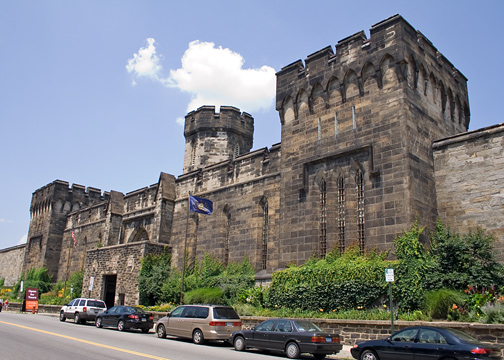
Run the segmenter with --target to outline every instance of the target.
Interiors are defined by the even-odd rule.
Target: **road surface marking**
[[[109,349],[130,354],[136,355],[147,358],[159,360],[170,360],[170,359],[138,352],[111,346],[93,342],[74,337],[64,335],[47,331],[29,327],[17,324],[5,322],[6,321],[0,321],[0,323],[15,326],[26,329],[43,333],[50,335],[72,340],[91,345],[95,346]]]

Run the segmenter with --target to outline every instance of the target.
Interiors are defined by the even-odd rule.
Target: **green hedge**
[[[384,260],[386,254],[378,254],[374,253],[362,256],[358,254],[358,249],[351,248],[341,256],[330,255],[326,260],[310,261],[300,267],[293,267],[273,274],[266,304],[269,308],[285,307],[296,309],[329,311],[372,307],[378,300],[386,295],[386,285],[384,275],[385,269],[391,267],[393,262]]]

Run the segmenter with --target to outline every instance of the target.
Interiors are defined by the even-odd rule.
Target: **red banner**
[[[27,288],[26,291],[26,298],[25,296],[26,302],[26,311],[38,312],[38,298],[39,300],[38,293],[39,289],[37,288]]]

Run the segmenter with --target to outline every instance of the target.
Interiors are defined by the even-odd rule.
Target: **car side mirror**
[[[171,317],[171,312],[168,312],[167,315],[167,317]]]
[[[384,340],[390,343],[392,343],[392,338],[390,337],[388,337]]]

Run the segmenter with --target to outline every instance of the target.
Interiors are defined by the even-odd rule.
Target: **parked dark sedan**
[[[479,341],[461,331],[454,329],[423,326],[415,326],[406,328],[382,340],[374,340],[357,343],[351,350],[351,354],[355,359],[364,360],[432,360],[443,359],[466,360],[491,359],[494,360],[501,359],[501,351],[498,347],[486,344]]]
[[[254,328],[250,330],[241,330],[232,333],[230,341],[234,346],[237,351],[243,351],[249,348],[256,348],[261,350],[276,351],[280,351],[286,353],[287,357],[293,359],[299,358],[301,353],[311,353],[317,359],[324,359],[326,355],[338,353],[342,348],[339,335],[323,332],[318,326],[307,320],[271,319],[265,321]]]
[[[121,306],[114,306],[98,315],[95,320],[95,324],[97,328],[106,327],[115,327],[120,331],[124,331],[130,329],[141,329],[142,332],[147,333],[153,326],[153,315],[146,313],[141,307]]]

